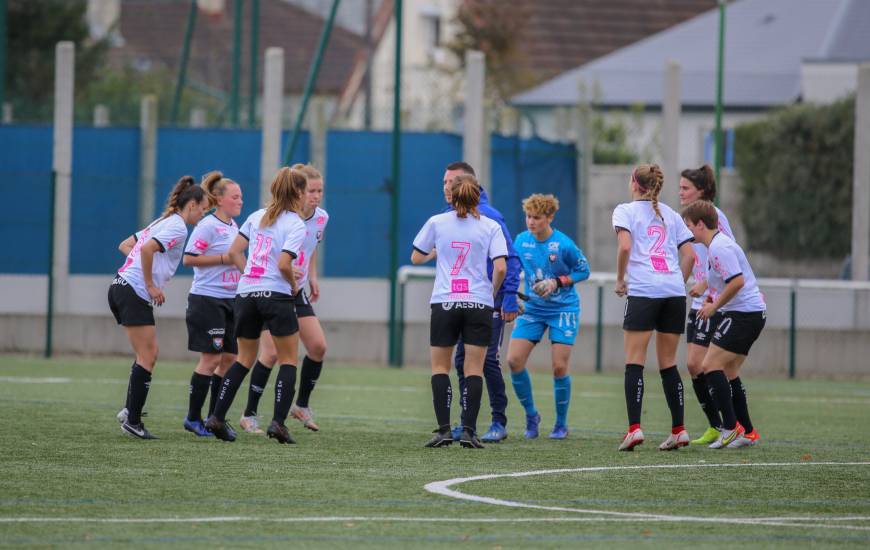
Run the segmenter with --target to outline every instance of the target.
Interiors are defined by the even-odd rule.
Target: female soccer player
[[[708,201],[694,201],[683,210],[683,216],[696,241],[708,247],[708,265],[707,278],[709,289],[709,298],[696,314],[702,320],[717,319],[712,340],[703,361],[703,368],[710,393],[722,417],[723,429],[718,439],[709,448],[737,448],[755,444],[759,438],[749,416],[745,387],[739,377],[740,369],[751,347],[760,334],[766,322],[766,305],[744,251],[729,237],[719,230],[718,210]]]
[[[715,320],[698,320],[697,313],[709,295],[707,284],[707,247],[696,241],[693,246],[696,257],[693,270],[693,278],[695,282],[689,292],[692,302],[686,326],[687,344],[687,368],[692,378],[693,390],[708,421],[710,427],[697,439],[691,441],[693,445],[709,445],[719,438],[722,423],[716,405],[711,402],[702,366],[703,360],[713,334],[710,328],[715,326]],[[716,183],[712,168],[708,164],[696,169],[687,169],[682,172],[679,184],[680,205],[684,207],[697,200],[713,201],[716,195]],[[729,223],[722,211],[717,208],[719,230],[730,238],[735,239]]]
[[[312,306],[319,298],[320,292],[317,274],[317,246],[322,240],[329,217],[328,213],[320,207],[323,197],[323,177],[317,169],[310,165],[296,164],[292,168],[302,172],[307,178],[305,200],[301,214],[306,227],[306,234],[299,257],[294,263],[297,276],[298,291],[294,297],[295,310],[299,321],[299,335],[307,353],[303,360],[298,393],[295,404],[290,408],[290,416],[301,421],[304,427],[316,432],[320,428],[314,421],[308,402],[321,371],[326,350],[326,337]],[[261,334],[259,357],[252,370],[247,404],[240,422],[241,428],[250,433],[263,433],[258,424],[257,407],[277,358],[275,347],[268,329]],[[306,282],[310,289],[310,294],[305,292]]]
[[[230,261],[227,254],[239,231],[234,218],[240,215],[243,203],[241,190],[238,184],[216,171],[205,175],[201,185],[214,212],[201,220],[193,230],[184,252],[183,263],[187,266],[193,266],[194,276],[188,299],[186,318],[188,333],[188,350],[200,353],[200,359],[192,375],[189,388],[189,411],[183,423],[184,428],[198,436],[212,436],[205,428],[201,413],[213,377],[220,378],[236,360],[237,346],[234,331],[233,304],[240,273]]]
[[[158,346],[153,307],[162,305],[165,300],[163,288],[175,272],[181,259],[188,226],[199,222],[208,203],[203,190],[191,176],[184,176],[175,185],[169,196],[165,210],[159,218],[119,244],[119,250],[127,256],[109,288],[108,303],[117,323],[124,326],[136,357],[131,369],[125,406],[117,415],[123,432],[139,439],[157,439],[145,427],[141,420],[141,415],[147,396],[158,353]]]
[[[475,431],[483,387],[483,364],[491,336],[494,298],[506,275],[507,244],[498,223],[478,213],[481,190],[476,178],[468,173],[454,177],[450,191],[452,210],[429,218],[413,241],[412,263],[419,265],[437,257],[435,283],[430,301],[431,309],[430,332],[433,401],[438,427],[426,447],[444,447],[454,442],[450,427],[450,407],[452,391],[449,375],[454,348],[461,334],[465,347],[465,390],[462,396],[463,429],[459,444],[466,448],[484,448]],[[487,274],[487,259],[493,259],[492,282]]]
[[[568,435],[567,419],[571,390],[571,378],[568,372],[571,349],[579,329],[580,303],[574,284],[587,279],[590,273],[588,263],[582,252],[568,236],[550,227],[560,203],[553,195],[533,194],[522,202],[528,229],[517,236],[514,245],[519,254],[525,276],[526,294],[530,297],[523,313],[517,320],[509,343],[508,358],[514,390],[526,413],[525,439],[538,438],[538,427],[541,418],[534,404],[530,377],[525,367],[530,354],[548,328],[550,335],[556,417],[555,424],[548,438],[563,439]]]
[[[658,165],[644,164],[634,169],[630,181],[631,202],[618,205],[614,211],[612,221],[618,240],[616,295],[622,297],[628,295],[623,324],[626,360],[625,379],[625,395],[628,413],[629,428],[619,447],[620,451],[630,451],[645,440],[640,424],[643,393],[643,368],[652,331],[656,330],[656,349],[659,368],[665,395],[672,417],[671,435],[660,445],[660,450],[672,450],[689,444],[689,437],[683,426],[683,385],[675,362],[676,352],[686,316],[686,299],[685,284],[691,272],[695,257],[691,244],[693,237],[679,215],[666,205],[658,201],[663,182],[663,174]]]
[[[238,357],[225,376],[214,412],[204,426],[218,438],[225,441],[235,441],[235,435],[228,430],[225,418],[237,391],[257,357],[258,344],[263,326],[268,327],[275,342],[280,367],[275,390],[276,397],[272,422],[265,433],[280,443],[295,443],[284,423],[293,400],[295,385],[298,338],[298,321],[291,301],[297,290],[292,263],[298,257],[305,234],[305,226],[298,214],[305,193],[306,179],[301,172],[285,167],[278,171],[271,185],[271,198],[268,206],[250,215],[241,228],[229,251],[230,260],[242,273],[237,289],[235,304],[235,331],[238,342]],[[243,253],[246,247],[248,251],[247,261]]]

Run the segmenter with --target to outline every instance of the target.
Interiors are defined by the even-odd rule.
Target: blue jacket
[[[521,264],[511,236],[501,213],[489,204],[488,197],[485,190],[481,189],[480,203],[478,209],[481,214],[495,221],[500,225],[508,248],[507,269],[505,279],[495,299],[495,309],[502,309],[507,312],[518,312],[517,294]],[[488,259],[487,266],[489,278],[492,279],[493,266],[492,261]],[[453,207],[447,206],[444,211],[451,211]]]

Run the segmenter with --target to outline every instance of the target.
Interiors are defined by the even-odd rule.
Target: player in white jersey
[[[297,289],[292,263],[299,255],[306,228],[298,214],[305,193],[306,179],[301,172],[285,167],[278,171],[271,185],[271,196],[268,206],[250,215],[241,228],[229,251],[231,261],[242,273],[237,289],[234,312],[235,318],[235,332],[238,343],[238,358],[225,375],[217,403],[213,413],[204,426],[218,438],[225,441],[235,441],[235,434],[228,430],[226,416],[238,389],[256,360],[261,332],[264,326],[268,327],[276,344],[278,359],[281,365],[277,378],[273,419],[266,433],[280,443],[295,443],[284,424],[294,397],[298,340],[298,321],[291,301]],[[244,252],[247,247],[247,261]]]
[[[683,385],[675,362],[680,336],[683,332],[686,313],[685,283],[690,275],[695,256],[691,243],[693,238],[679,214],[658,201],[663,182],[663,174],[658,165],[639,165],[631,174],[630,187],[633,202],[618,205],[614,211],[612,223],[618,239],[616,295],[627,297],[623,324],[626,361],[625,378],[625,396],[628,414],[629,428],[619,447],[620,451],[629,451],[645,441],[640,422],[644,389],[643,368],[652,331],[656,330],[656,349],[659,369],[666,399],[672,418],[671,434],[660,446],[660,450],[672,450],[689,444],[689,436],[684,428],[683,411]]]
[[[702,363],[713,334],[715,319],[698,320],[697,314],[709,295],[707,284],[707,247],[696,241],[693,245],[696,256],[693,271],[694,284],[689,291],[692,301],[686,325],[687,345],[687,368],[692,379],[693,390],[707,419],[709,426],[699,438],[691,441],[692,445],[709,445],[718,439],[722,425],[718,409],[711,401],[702,367]],[[699,168],[683,170],[679,183],[679,195],[681,208],[697,200],[713,201],[716,195],[716,184],[713,170],[708,164]],[[730,238],[734,238],[729,222],[723,212],[717,208],[719,230]]]
[[[296,164],[292,167],[306,174],[307,183],[305,198],[301,215],[306,226],[306,234],[300,254],[294,263],[297,279],[298,290],[294,298],[295,309],[299,322],[299,333],[306,352],[301,368],[298,395],[290,410],[290,416],[299,420],[308,430],[319,431],[318,425],[314,422],[309,403],[310,396],[320,375],[326,350],[326,337],[312,306],[319,299],[320,289],[317,274],[317,246],[322,240],[329,217],[328,213],[320,207],[324,190],[323,175],[311,165]],[[277,360],[276,350],[268,330],[264,330],[261,336],[259,356],[252,370],[247,404],[239,424],[248,433],[264,433],[258,426],[257,408],[273,367]],[[305,284],[309,285],[310,294],[305,291]]]
[[[165,210],[159,218],[121,243],[118,248],[127,257],[109,288],[108,303],[117,323],[124,326],[136,357],[131,369],[125,405],[117,416],[124,433],[140,439],[156,439],[145,427],[141,419],[158,353],[158,346],[153,307],[162,305],[165,300],[163,288],[175,272],[181,259],[187,232],[187,225],[194,225],[200,221],[209,203],[204,192],[191,176],[184,176],[177,182],[169,196]]]
[[[703,320],[716,319],[713,337],[703,361],[703,367],[710,394],[722,417],[723,429],[719,438],[710,444],[711,448],[736,448],[755,444],[759,438],[749,416],[745,387],[739,377],[739,373],[751,347],[760,334],[766,322],[766,305],[744,251],[729,237],[719,230],[717,209],[710,201],[694,201],[683,210],[683,216],[696,241],[708,247],[708,266],[707,277],[710,297],[697,313],[698,318]]]
[[[459,174],[453,180],[450,189],[452,210],[430,217],[413,241],[412,264],[422,264],[436,257],[436,275],[431,300],[430,335],[433,401],[438,427],[425,447],[440,447],[450,445],[453,441],[450,425],[450,409],[452,390],[449,376],[454,348],[461,336],[465,346],[465,389],[461,399],[463,427],[460,443],[465,448],[484,448],[475,432],[483,387],[483,368],[486,351],[491,339],[494,299],[506,275],[507,244],[500,225],[491,219],[480,215],[477,208],[480,202],[481,190],[476,178],[469,174]],[[492,281],[488,275],[488,258],[493,262]]]
[[[227,252],[239,232],[234,218],[240,215],[243,203],[240,186],[232,180],[223,177],[222,173],[215,171],[206,175],[201,184],[214,211],[199,222],[192,232],[185,249],[183,264],[193,267],[194,275],[189,295],[186,316],[189,350],[200,353],[200,358],[191,377],[189,389],[189,409],[182,425],[186,430],[203,437],[213,435],[205,429],[201,413],[205,399],[212,388],[210,414],[214,407],[223,376],[236,359],[237,347],[234,331],[233,305],[240,272],[230,261]]]

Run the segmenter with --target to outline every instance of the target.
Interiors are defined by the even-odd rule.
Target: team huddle
[[[182,261],[194,270],[186,314],[189,350],[201,354],[190,380],[188,411],[182,427],[195,435],[234,442],[238,435],[225,417],[250,370],[248,400],[238,426],[247,433],[265,434],[281,443],[295,443],[285,423],[288,415],[317,432],[309,401],[323,365],[327,342],[312,305],[320,298],[316,254],[330,216],[321,207],[324,177],[310,164],[281,168],[273,179],[267,206],[251,214],[240,228],[235,221],[243,206],[240,186],[217,171],[206,175],[199,185],[188,175],[175,185],[162,216],[118,246],[126,258],[109,288],[108,301],[117,323],[124,326],[135,353],[124,406],[117,416],[123,432],[139,439],[156,439],[141,422],[158,350],[153,307],[164,303],[163,289]],[[513,240],[501,214],[491,206],[470,165],[460,162],[449,164],[442,180],[446,209],[427,221],[413,241],[412,263],[436,262],[436,275],[430,303],[431,386],[437,427],[425,447],[444,447],[458,440],[462,447],[475,448],[507,439],[507,397],[499,357],[505,323],[515,321],[507,350],[513,389],[525,412],[525,439],[537,439],[541,420],[525,363],[546,332],[550,335],[555,419],[548,437],[559,441],[569,436],[568,414],[571,398],[570,354],[580,327],[580,297],[574,285],[588,278],[591,271],[582,250],[566,235],[551,226],[560,203],[553,195],[532,194],[522,202],[527,228]],[[618,205],[612,216],[618,244],[616,294],[627,297],[624,317],[625,393],[629,427],[618,448],[627,452],[645,441],[641,426],[644,364],[650,339],[655,331],[658,364],[672,421],[671,433],[659,448],[670,451],[693,443],[729,449],[755,444],[759,437],[749,417],[745,388],[739,376],[740,367],[765,324],[765,304],[743,250],[735,242],[726,217],[712,202],[717,189],[710,167],[684,171],[680,180],[681,215],[658,201],[664,178],[657,165],[640,165],[630,179],[631,202]],[[694,441],[684,429],[683,385],[675,360],[682,332],[687,332],[687,364],[694,390],[710,427]],[[258,404],[276,363],[273,416],[265,431],[259,426]],[[449,374],[455,367],[459,382],[461,416],[458,426],[451,426],[452,389]],[[477,427],[485,378],[493,422],[479,437]],[[306,347],[297,389],[298,340]],[[691,276],[692,308],[686,317],[686,285]],[[188,239],[187,225],[195,226]]]

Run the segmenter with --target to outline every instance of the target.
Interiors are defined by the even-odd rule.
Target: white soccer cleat
[[[737,448],[730,445],[737,440],[745,437],[745,431],[741,425],[738,422],[736,426],[733,430],[722,430],[719,439],[715,442],[709,445],[708,448],[714,449],[733,448]]]
[[[681,447],[688,446],[690,443],[690,438],[686,430],[682,430],[677,434],[672,434],[659,446],[660,450],[665,451],[675,450]]]
[[[123,424],[127,422],[128,416],[129,413],[127,407],[123,408],[117,413],[116,417],[119,423],[123,425]]]
[[[731,443],[727,445],[727,449],[733,449],[745,447],[754,445],[755,441],[749,438],[745,434],[735,438]]]
[[[259,427],[258,420],[258,416],[243,416],[240,418],[239,425],[244,432],[254,434],[264,434],[265,432]]]
[[[312,412],[309,407],[300,407],[295,404],[291,406],[290,415],[301,422],[305,428],[314,431],[319,431],[319,428],[313,420]]]
[[[644,441],[644,435],[641,429],[638,428],[634,430],[627,432],[618,448],[619,451],[633,451],[634,447],[643,443]]]

